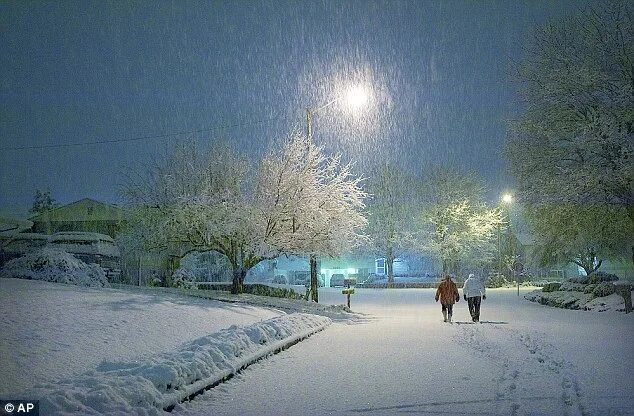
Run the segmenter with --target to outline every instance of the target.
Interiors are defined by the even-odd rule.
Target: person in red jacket
[[[444,274],[441,282],[437,289],[435,297],[436,303],[440,300],[442,307],[442,313],[444,318],[444,322],[452,322],[453,304],[459,301],[460,298],[458,290],[456,285],[447,274]]]

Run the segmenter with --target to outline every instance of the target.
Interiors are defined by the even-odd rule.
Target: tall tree
[[[326,157],[322,149],[306,137],[293,133],[280,150],[274,151],[264,158],[260,169],[258,189],[263,206],[263,210],[274,216],[268,220],[270,227],[279,225],[280,219],[287,222],[293,234],[284,236],[289,240],[282,243],[287,254],[309,255],[311,272],[310,285],[311,300],[318,302],[317,256],[322,255],[334,257],[350,251],[367,240],[361,232],[367,222],[362,212],[366,195],[360,186],[361,179],[351,174],[351,164],[342,165],[340,156]]]
[[[465,266],[481,266],[492,261],[496,248],[496,232],[502,224],[502,215],[500,210],[486,207],[483,187],[473,175],[466,176],[453,171],[441,169],[426,175],[421,186],[421,208],[418,218],[416,239],[419,250],[440,260],[443,273],[458,272]]]
[[[594,247],[597,252],[614,252],[609,246],[631,244],[631,239],[615,241],[622,233],[607,236],[608,229],[599,227],[602,217],[597,212],[609,213],[609,217],[622,224],[621,217],[629,218],[628,235],[634,235],[634,188],[632,156],[634,149],[634,24],[631,4],[612,1],[597,8],[589,8],[570,18],[549,24],[536,30],[527,47],[525,57],[516,68],[526,109],[512,125],[512,135],[507,148],[510,168],[518,183],[518,195],[527,210],[531,224],[540,238],[536,243],[546,247],[557,241],[561,252],[577,247]],[[559,223],[570,221],[578,231],[574,232],[575,238],[562,239],[554,228],[549,229],[539,224]],[[608,243],[606,237],[614,239],[605,249],[595,246],[600,242]],[[587,256],[584,249],[570,258]],[[579,246],[579,239],[586,239],[585,243]],[[634,262],[634,244],[631,257]],[[570,214],[576,209],[578,215]]]
[[[565,204],[534,206],[527,213],[527,218],[532,225],[536,239],[539,243],[534,254],[539,265],[544,266],[565,262],[570,262],[584,269],[587,275],[599,269],[605,259],[623,257],[627,250],[623,242],[631,238],[631,226],[628,219],[619,207],[605,204],[572,204]]]
[[[370,197],[367,208],[368,225],[367,230],[371,243],[371,248],[374,253],[385,257],[388,280],[388,285],[392,285],[394,281],[394,273],[393,264],[396,256],[411,245],[412,225],[415,213],[416,203],[413,179],[409,177],[396,166],[386,163],[380,167],[368,178],[367,187]]]
[[[147,236],[148,245],[158,248],[180,246],[190,251],[215,251],[227,257],[233,271],[232,293],[240,293],[247,271],[263,260],[273,258],[282,254],[315,253],[336,254],[355,243],[359,235],[357,231],[366,224],[361,212],[364,195],[358,185],[358,179],[350,177],[349,167],[341,165],[338,158],[326,158],[319,147],[309,146],[307,141],[299,135],[293,134],[279,147],[269,152],[255,170],[246,159],[226,146],[218,146],[203,154],[192,144],[181,146],[163,163],[157,165],[141,180],[129,180],[126,189],[130,202],[137,202],[140,224],[153,223]]]

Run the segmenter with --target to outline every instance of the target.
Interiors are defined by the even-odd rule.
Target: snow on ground
[[[110,363],[105,361],[95,370],[73,378],[42,384],[24,393],[19,397],[36,397],[40,402],[40,408],[43,414],[56,415],[75,413],[86,415],[128,415],[132,414],[157,415],[171,409],[181,401],[210,386],[217,384],[237,371],[270,354],[288,347],[323,329],[331,323],[330,318],[314,315],[293,313],[276,317],[244,327],[232,326],[213,334],[196,339],[172,353],[164,353],[143,361]]]
[[[5,396],[22,391],[36,384],[75,376],[96,367],[102,362],[129,361],[146,359],[160,353],[174,351],[185,342],[219,331],[232,325],[247,325],[284,314],[274,309],[188,297],[177,294],[145,291],[132,292],[124,290],[82,287],[30,280],[0,279],[0,331],[2,338],[0,345],[0,395]]]
[[[98,289],[0,278],[0,328],[5,336],[0,347],[1,391],[24,390],[37,382],[51,383],[35,394],[44,396],[44,404],[63,409],[77,408],[88,402],[91,408],[80,408],[83,415],[96,410],[117,410],[121,413],[154,414],[178,392],[171,385],[182,385],[182,395],[228,370],[233,371],[254,358],[253,348],[266,355],[281,340],[277,333],[285,319],[302,314],[282,315],[299,309],[338,317],[331,326],[289,349],[254,364],[231,379],[185,403],[177,405],[172,415],[201,415],[356,414],[381,415],[404,414],[565,415],[634,415],[632,314],[568,310],[549,307],[527,301],[513,289],[490,289],[481,314],[482,324],[471,324],[464,300],[456,305],[453,325],[443,323],[439,304],[433,302],[434,289],[379,290],[358,288],[352,299],[353,316],[327,304],[340,304],[346,299],[339,289],[320,289],[321,305],[292,301],[200,291],[200,295],[221,298],[222,302],[183,296],[176,291]],[[330,323],[329,319],[312,315],[304,315],[289,327],[298,329]],[[230,302],[237,301],[269,305],[277,310]],[[230,323],[250,326],[225,330]]]
[[[87,264],[68,253],[54,248],[42,248],[42,249],[27,253],[26,255],[13,259],[6,263],[0,271],[0,278],[14,278],[46,281],[84,286],[99,287],[109,286],[109,284],[104,270],[96,264]]]
[[[533,303],[517,296],[516,289],[490,289],[482,307],[481,324],[471,324],[465,301],[456,304],[453,325],[443,323],[439,304],[433,302],[434,289],[382,290],[358,289],[352,299],[352,309],[366,314],[362,320],[336,322],[326,330],[283,352],[251,366],[235,378],[176,408],[176,415],[272,415],[287,414],[320,415],[326,414],[367,415],[420,414],[485,415],[634,415],[633,314],[558,309]],[[340,304],[344,298],[338,289],[320,289],[320,301]]]

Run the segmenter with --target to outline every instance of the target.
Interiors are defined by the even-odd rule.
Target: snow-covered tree
[[[634,186],[632,157],[634,150],[634,12],[628,3],[610,2],[596,8],[588,8],[572,18],[548,24],[536,31],[527,48],[525,57],[518,66],[518,76],[521,83],[521,94],[526,105],[524,113],[512,124],[512,135],[507,150],[510,168],[518,183],[518,197],[525,206],[539,239],[536,244],[551,248],[554,241],[561,245],[556,251],[568,252],[575,247],[585,247],[575,256],[584,258],[586,247],[595,246],[597,240],[616,239],[617,235],[600,226],[602,215],[587,215],[585,207],[591,207],[592,212],[605,211],[617,222],[622,223],[621,216],[629,219],[628,229],[631,236],[634,229]],[[542,223],[560,224],[570,220],[578,230],[584,228],[603,235],[593,235],[587,232],[574,232],[575,238],[567,239],[545,233]],[[632,244],[631,241],[615,241],[611,244]],[[586,238],[585,244],[579,244],[581,238]],[[600,221],[594,225],[586,221]],[[580,215],[570,215],[574,211]]]
[[[627,247],[624,242],[632,240],[631,224],[622,211],[621,207],[602,204],[572,204],[565,204],[534,206],[526,212],[527,218],[532,226],[538,243],[535,253],[536,259],[541,266],[545,266],[565,262],[571,262],[582,268],[589,274],[597,270],[605,259],[626,257]]]
[[[44,191],[37,189],[35,194],[34,199],[32,207],[28,212],[35,214],[41,214],[49,211],[57,207],[55,200],[51,195],[50,190]]]
[[[148,247],[168,249],[179,248],[181,256],[190,251],[215,251],[225,256],[231,265],[233,272],[232,293],[240,293],[247,271],[261,261],[285,254],[323,254],[336,255],[355,244],[359,236],[358,230],[366,224],[361,212],[364,194],[358,186],[359,180],[351,176],[349,166],[342,166],[337,158],[328,158],[322,155],[321,148],[310,145],[301,135],[293,134],[278,148],[271,150],[263,159],[257,169],[253,169],[247,159],[237,154],[229,146],[216,146],[205,153],[199,152],[194,144],[178,146],[173,154],[164,163],[154,166],[144,180],[135,182],[126,189],[131,201],[138,203],[142,224],[152,223],[146,238]],[[148,213],[149,221],[143,213]]]
[[[257,193],[263,211],[267,213],[267,237],[275,239],[287,254],[310,255],[311,285],[310,292],[313,301],[318,302],[317,255],[338,256],[353,249],[366,239],[360,232],[367,222],[362,212],[366,195],[360,186],[360,178],[353,176],[350,164],[342,164],[339,156],[327,157],[323,154],[323,149],[304,136],[294,132],[279,151],[274,151],[265,157],[261,165]]]
[[[394,280],[393,262],[396,256],[411,245],[412,225],[416,207],[416,202],[413,179],[393,165],[385,164],[380,167],[368,178],[367,187],[370,197],[367,208],[368,225],[367,230],[371,243],[369,248],[376,254],[385,257],[388,280],[388,284],[392,284]]]
[[[421,187],[421,210],[418,217],[415,241],[419,250],[441,261],[443,272],[458,272],[461,266],[483,265],[491,261],[496,251],[496,235],[503,222],[500,210],[487,207],[482,186],[472,175],[466,176],[447,170],[438,170],[426,176]]]

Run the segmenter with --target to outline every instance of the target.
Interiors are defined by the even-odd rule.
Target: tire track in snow
[[[458,343],[468,346],[468,350],[473,351],[477,355],[498,363],[501,369],[501,373],[496,379],[496,413],[502,415],[510,415],[515,416],[526,413],[530,413],[529,409],[522,413],[522,398],[518,395],[522,388],[521,384],[531,377],[535,375],[531,369],[538,368],[540,379],[550,378],[555,386],[561,389],[560,400],[562,414],[566,416],[588,416],[581,401],[583,396],[572,364],[563,358],[555,346],[545,341],[545,336],[536,332],[517,333],[497,325],[492,325],[485,327],[469,325],[462,325],[454,337]]]

